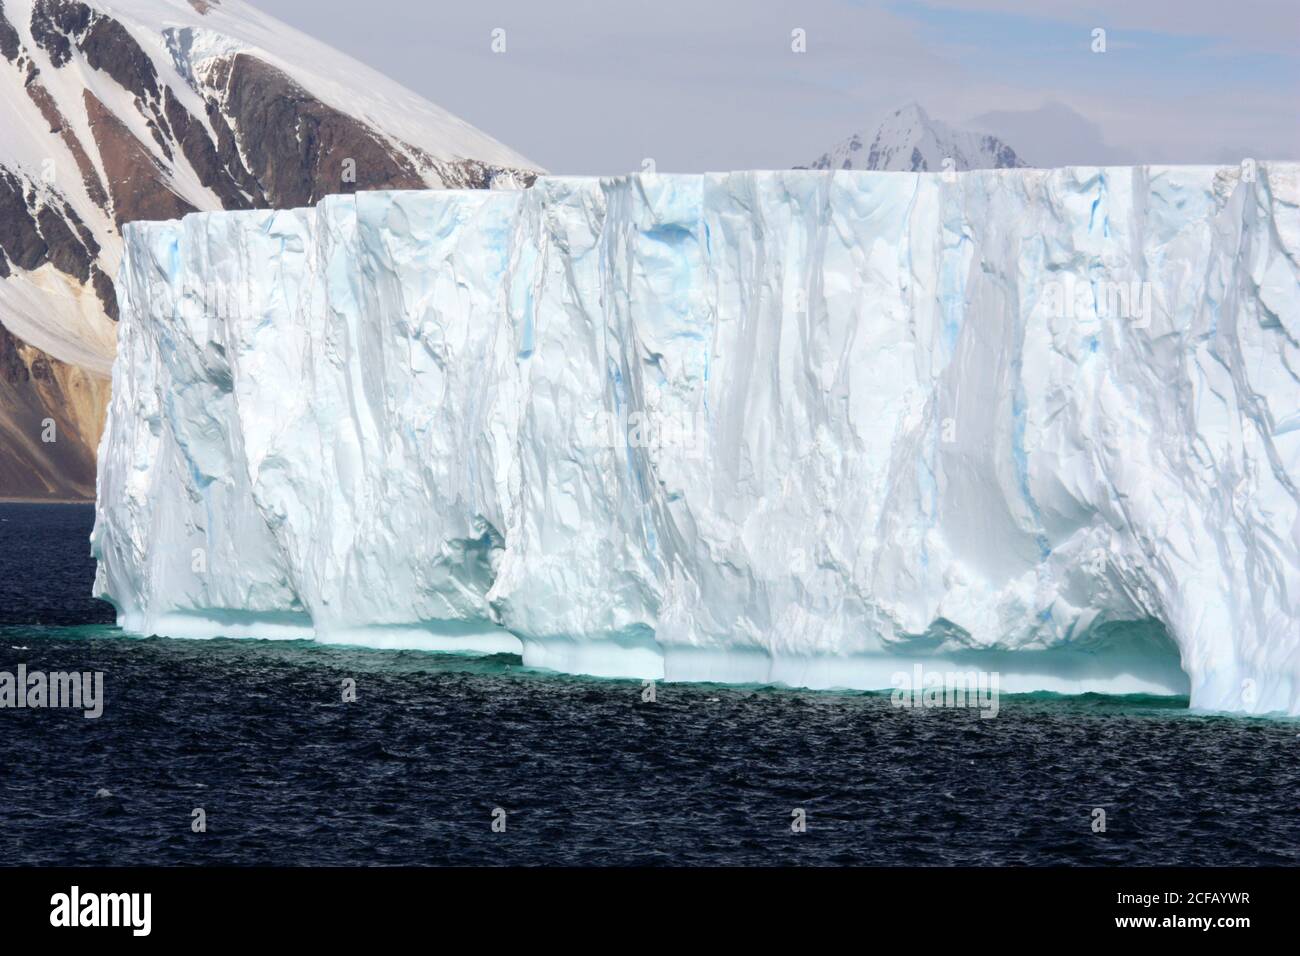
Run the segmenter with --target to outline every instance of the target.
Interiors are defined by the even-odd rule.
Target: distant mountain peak
[[[942,171],[947,158],[957,170],[1023,167],[1027,165],[1008,144],[992,134],[957,128],[934,118],[915,100],[902,104],[887,115],[874,127],[851,135],[804,168],[832,170]]]
[[[919,103],[915,100],[909,100],[904,103],[895,109],[891,115],[898,118],[914,119],[922,123],[928,123],[931,121],[929,115]]]

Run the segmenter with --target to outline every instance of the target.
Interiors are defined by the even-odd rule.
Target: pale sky
[[[1008,143],[1034,164],[1114,162],[1233,163],[1244,157],[1300,160],[1300,0],[1108,0],[1061,3],[1056,0],[796,0],[605,0],[251,0],[256,6],[354,56],[467,120],[556,174],[604,174],[630,171],[650,156],[662,172],[788,167],[809,162],[847,135],[875,125],[886,112],[915,99],[934,117],[959,125],[993,111],[1017,136]],[[791,52],[791,30],[806,31],[807,52]],[[505,30],[506,52],[492,52],[492,30]],[[1106,30],[1106,53],[1091,51],[1096,28]],[[1054,107],[1034,117],[1005,116],[1049,104]]]

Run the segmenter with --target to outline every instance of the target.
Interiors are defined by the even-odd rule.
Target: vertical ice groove
[[[1300,714],[1300,166],[1264,163],[1256,169],[1189,167],[985,171],[954,174],[795,171],[541,179],[528,191],[379,192],[327,198],[311,209],[207,214],[129,226],[119,285],[122,320],[110,415],[100,450],[94,585],[129,631],[187,636],[306,637],[389,646],[519,652],[529,665],[600,675],[880,688],[914,662],[1000,670],[1006,689],[1187,692],[1196,708]]]

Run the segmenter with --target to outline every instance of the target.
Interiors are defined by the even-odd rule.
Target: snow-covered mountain
[[[490,137],[362,64],[236,0],[0,0],[0,302],[0,497],[85,497],[94,493],[94,460],[116,340],[114,279],[122,255],[121,228],[127,221],[175,219],[191,211],[294,207],[314,203],[326,194],[381,188],[528,186],[539,170],[535,165]]]
[[[924,171],[939,172],[945,168],[944,159],[951,159],[954,171],[995,168],[1023,167],[1027,165],[1011,147],[993,135],[955,128],[931,117],[914,101],[896,109],[873,129],[854,134],[807,166],[795,167],[828,170],[882,170],[920,172]]]

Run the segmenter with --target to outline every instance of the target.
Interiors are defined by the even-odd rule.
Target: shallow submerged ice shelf
[[[1189,692],[1193,707],[1300,713],[1300,382],[1300,166],[1274,164],[1252,169],[1188,167],[984,171],[958,174],[784,172],[541,180],[525,192],[381,192],[327,198],[313,209],[202,214],[127,227],[114,397],[100,450],[95,585],[130,631],[179,635],[311,636],[322,641],[521,652],[527,664],[608,676],[881,688],[912,666],[998,670],[1004,689]]]

